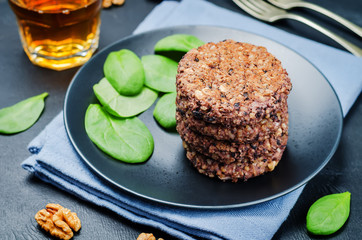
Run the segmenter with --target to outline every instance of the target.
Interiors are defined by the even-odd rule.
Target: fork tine
[[[362,56],[362,49],[332,32],[325,28],[302,16],[290,13],[282,9],[276,7],[260,0],[233,0],[235,4],[236,4],[246,12],[258,19],[263,20],[269,22],[273,22],[282,19],[293,19],[301,22],[306,24],[329,37],[344,47],[353,54],[357,56]]]
[[[261,8],[252,1],[246,0],[240,0],[238,1],[244,3],[244,4],[258,13],[262,14],[264,11],[265,10]]]
[[[261,9],[266,10],[264,11],[277,10],[282,10],[262,0],[249,0],[254,3],[253,4]]]
[[[248,2],[241,0],[233,0],[233,2],[239,6],[242,9],[246,12],[253,16],[257,18],[262,18],[262,11],[260,9],[254,8],[256,7]]]

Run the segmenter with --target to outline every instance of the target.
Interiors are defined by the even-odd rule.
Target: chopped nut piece
[[[111,6],[112,4],[112,0],[103,0],[102,5],[103,8],[107,8]]]
[[[73,238],[73,233],[72,229],[77,232],[81,227],[81,224],[79,219],[76,214],[58,204],[48,204],[45,209],[40,210],[35,216],[35,218],[38,223],[44,230],[48,232],[52,235],[65,240]]]
[[[138,236],[137,240],[156,240],[156,239],[152,233],[142,233]],[[158,238],[158,240],[165,240],[162,238]]]
[[[137,240],[156,240],[156,239],[152,233],[142,233],[138,236]]]
[[[113,5],[123,5],[125,1],[126,0],[103,0],[102,5],[103,8],[108,8]]]
[[[270,162],[268,165],[268,169],[269,167],[270,171],[273,171],[275,167],[277,164],[277,162],[275,161]]]
[[[123,5],[125,1],[126,0],[112,0],[112,4],[117,5]]]

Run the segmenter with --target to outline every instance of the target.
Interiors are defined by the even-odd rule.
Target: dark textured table
[[[34,66],[30,63],[22,49],[18,35],[15,18],[5,0],[0,0],[0,108],[6,107],[31,96],[47,91],[50,95],[46,101],[46,109],[38,122],[27,131],[13,135],[0,135],[0,184],[1,188],[0,213],[1,222],[0,227],[0,239],[47,239],[52,238],[39,228],[34,219],[35,213],[50,202],[56,202],[72,209],[81,217],[83,227],[79,233],[75,235],[74,239],[136,239],[140,232],[153,232],[157,237],[172,238],[166,234],[142,225],[136,225],[106,209],[101,208],[77,198],[49,184],[42,182],[21,168],[20,163],[30,155],[26,148],[28,143],[62,110],[65,93],[70,82],[77,69],[58,72]],[[318,198],[327,194],[348,191],[352,192],[351,214],[346,224],[341,230],[329,237],[331,239],[362,239],[362,206],[362,193],[361,189],[362,175],[360,171],[362,167],[362,96],[360,96],[344,120],[344,128],[340,144],[337,151],[326,167],[314,178],[309,182],[289,216],[275,235],[274,239],[303,239],[318,238],[308,234],[305,227],[305,216],[310,205]],[[99,50],[107,45],[130,34],[159,1],[143,0],[127,0],[125,6],[103,10],[100,43]],[[315,2],[362,26],[362,1],[348,0],[343,1],[337,0],[312,0]],[[309,27],[291,20],[282,20],[272,25],[285,30],[338,48],[337,44]],[[306,10],[293,10],[328,27],[362,48],[362,40],[340,26],[322,16]],[[216,4],[240,13],[245,14],[230,0],[212,0]],[[347,85],[349,79],[345,79]]]

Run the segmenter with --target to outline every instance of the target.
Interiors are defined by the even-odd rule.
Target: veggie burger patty
[[[273,170],[280,160],[285,149],[288,137],[288,110],[287,99],[292,86],[288,74],[279,61],[263,47],[231,40],[225,40],[217,43],[208,43],[185,54],[179,63],[176,84],[177,93],[176,102],[177,111],[176,115],[177,129],[184,143],[187,157],[200,173],[225,180],[230,179],[235,182],[240,179],[245,180]]]

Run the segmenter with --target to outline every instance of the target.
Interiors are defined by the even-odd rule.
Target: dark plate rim
[[[343,113],[341,104],[338,96],[334,88],[322,72],[312,63],[305,57],[287,46],[275,40],[258,34],[234,28],[209,25],[182,25],[170,27],[159,28],[132,35],[127,36],[112,43],[106,46],[95,54],[90,60],[77,70],[69,85],[65,95],[63,113],[63,118],[67,135],[73,147],[81,158],[93,172],[119,189],[123,190],[126,194],[130,194],[152,202],[164,204],[170,206],[194,209],[225,209],[245,207],[269,201],[283,196],[302,187],[318,174],[327,164],[333,156],[338,148],[342,133],[343,127]],[[79,149],[69,129],[69,124],[67,114],[67,103],[72,87],[83,70],[88,64],[91,64],[93,58],[94,58],[116,45],[133,37],[152,34],[156,32],[163,31],[185,30],[189,28],[194,28],[225,29],[242,32],[257,36],[274,42],[292,51],[308,62],[314,68],[320,73],[331,88],[337,100],[339,107],[341,120],[338,129],[338,136],[336,137],[334,145],[329,154],[317,169],[311,174],[298,184],[295,185],[277,194],[274,194],[269,197],[265,197],[261,199],[240,204],[220,205],[216,206],[210,205],[196,205],[176,203],[155,198],[143,195],[125,187],[114,181],[105,175],[92,165]]]

